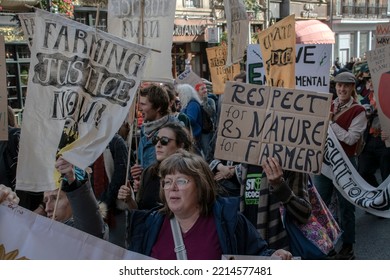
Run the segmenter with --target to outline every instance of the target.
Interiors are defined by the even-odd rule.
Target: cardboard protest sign
[[[22,207],[12,204],[9,202],[4,202],[0,207],[0,252],[4,249],[6,254],[12,253],[15,259],[46,260],[118,260],[122,259],[145,260],[150,260],[150,257],[134,252],[126,250],[123,248],[64,224],[36,214]]]
[[[295,23],[295,15],[293,14],[283,19],[265,30],[261,31],[259,34],[260,47],[265,67],[266,82],[268,86],[274,86],[295,89],[295,46],[296,42]]]
[[[172,66],[171,51],[173,38],[172,34],[174,27],[174,21],[176,6],[176,1],[172,0],[168,1],[164,0],[147,1],[131,0],[110,0],[108,3],[108,29],[109,33],[116,35],[130,42],[143,45],[161,52],[152,52],[150,61],[148,60],[143,81],[147,81],[169,83],[173,83],[172,70]]]
[[[377,24],[376,27],[376,34],[375,32],[376,38],[376,48],[379,48],[390,44],[390,23],[385,23],[381,24]]]
[[[224,91],[226,81],[233,81],[234,76],[240,73],[240,65],[237,63],[229,67],[225,67],[227,55],[227,46],[217,46],[219,47],[214,47],[206,49],[211,78],[213,85],[213,94],[222,94]]]
[[[223,99],[218,130],[218,136],[215,148],[215,158],[259,165],[268,157],[277,157],[283,169],[318,174],[321,169],[322,158],[332,96],[330,94],[255,85],[251,84],[227,82]]]
[[[367,60],[371,75],[373,83],[374,89],[374,96],[376,101],[381,128],[385,132],[390,136],[390,90],[390,45],[386,45],[386,46],[367,52]],[[390,147],[390,138],[385,141],[387,147]]]
[[[202,79],[194,72],[190,69],[187,69],[179,75],[175,80],[175,83],[180,84],[189,84],[194,87],[195,87],[195,85],[199,83],[203,83]]]
[[[244,56],[245,50],[249,41],[249,20],[246,12],[246,8],[242,0],[224,0],[224,4],[226,20],[227,24],[228,51],[227,55],[226,66],[230,66],[235,63],[238,63]]]
[[[21,190],[42,191],[54,189],[56,181],[54,165],[57,157],[61,155],[72,164],[84,170],[100,156],[123,122],[136,95],[150,50],[142,46],[133,44],[109,34],[66,18],[41,10],[37,10],[29,73],[28,90],[21,135],[16,188]]]
[[[331,45],[329,44],[312,45],[308,44],[296,44],[296,51],[295,76],[295,88],[298,89],[309,90],[321,92],[329,92],[330,74],[329,76]],[[261,50],[257,44],[249,44],[247,51],[247,81],[254,84],[265,85],[266,80],[265,73],[264,62],[263,62]]]
[[[7,111],[8,97],[7,87],[5,85],[7,84],[6,77],[7,77],[6,72],[5,51],[4,36],[0,34],[0,84],[4,86],[0,86],[0,140],[8,140],[8,115]]]
[[[16,15],[18,15],[21,25],[23,32],[24,39],[28,42],[28,45],[31,50],[32,45],[34,32],[35,24],[34,19],[35,21],[35,13],[19,13]]]

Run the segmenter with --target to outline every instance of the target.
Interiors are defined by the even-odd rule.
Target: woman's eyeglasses
[[[190,180],[183,178],[177,178],[176,180],[166,179],[162,180],[162,188],[166,190],[171,188],[175,183],[178,188],[179,189],[183,189],[187,186],[190,181]]]
[[[152,137],[151,141],[153,145],[157,145],[157,144],[160,140],[161,145],[165,146],[168,145],[169,141],[173,140],[175,140],[165,136],[159,137],[156,135]]]

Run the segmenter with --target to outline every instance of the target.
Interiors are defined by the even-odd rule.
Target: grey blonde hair
[[[187,84],[180,84],[176,86],[176,92],[177,92],[181,103],[183,108],[187,107],[188,103],[193,99],[199,103],[200,105],[201,103],[201,101],[199,96],[195,89],[191,85]]]
[[[166,175],[169,175],[179,173],[186,175],[194,179],[197,190],[197,199],[201,216],[207,216],[212,212],[212,208],[217,196],[217,186],[212,172],[207,162],[200,156],[182,149],[179,149],[176,153],[163,160],[160,165],[160,169],[159,173],[161,180],[161,185]],[[164,212],[170,217],[173,215],[167,204],[165,197],[164,189],[161,186],[160,193],[160,197],[164,207],[160,210]]]

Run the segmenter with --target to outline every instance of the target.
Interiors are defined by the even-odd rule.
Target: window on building
[[[202,8],[202,0],[183,0],[183,7],[188,8]]]
[[[390,0],[386,1],[388,2],[387,7],[387,15],[390,16]]]
[[[340,16],[341,14],[341,9],[342,1],[340,0],[336,0],[335,5],[335,14],[336,16]]]
[[[363,57],[364,53],[366,53],[368,50],[368,46],[369,34],[368,32],[362,32],[360,35],[360,54],[359,52],[358,57]]]

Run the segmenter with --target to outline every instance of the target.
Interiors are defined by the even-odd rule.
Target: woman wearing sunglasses
[[[181,125],[177,123],[168,123],[161,128],[156,135],[153,136],[151,140],[155,148],[156,157],[157,161],[143,171],[139,182],[136,181],[133,183],[138,184],[138,191],[136,197],[137,208],[142,210],[151,209],[161,205],[161,202],[159,197],[160,183],[159,170],[161,161],[163,160],[181,148],[192,152],[192,140],[187,130]],[[131,198],[131,190],[129,186],[122,185],[118,193],[118,198],[126,201],[130,209],[135,207],[134,202]]]
[[[163,206],[158,210],[146,212],[142,211],[131,211],[129,219],[128,238],[128,249],[158,259],[201,259],[210,260],[221,259],[222,254],[275,256],[283,259],[291,259],[291,254],[284,250],[269,250],[267,244],[260,236],[255,228],[239,211],[239,204],[237,199],[217,197],[217,185],[213,178],[214,176],[205,160],[200,156],[183,150],[178,151],[161,162],[159,174],[161,178],[160,193]],[[178,241],[181,236],[182,242]]]

